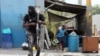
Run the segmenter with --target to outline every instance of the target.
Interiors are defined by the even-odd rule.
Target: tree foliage
[[[100,14],[100,5],[96,5],[92,7],[92,13],[95,14]]]

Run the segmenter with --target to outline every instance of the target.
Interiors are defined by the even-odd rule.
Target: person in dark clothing
[[[28,10],[28,14],[26,15],[25,16],[23,22],[23,27],[26,28],[27,32],[32,34],[34,39],[35,38],[36,38],[36,25],[37,23],[42,24],[45,24],[44,17],[42,14],[39,14],[39,21],[37,22],[37,14],[34,7],[33,6],[29,6]],[[34,45],[36,41],[35,40],[37,39],[32,40],[34,41]]]
[[[45,24],[45,20],[43,15],[41,14],[38,14],[35,10],[34,6],[29,6],[28,9],[28,14],[26,14],[23,20],[23,27],[27,30],[27,34],[29,41],[30,43],[31,41],[31,47],[30,45],[29,50],[31,50],[31,55],[32,53],[32,46],[35,46],[37,49],[37,41],[35,40],[37,40],[36,36],[37,38],[36,34],[37,36],[36,31],[36,27],[38,22],[39,26],[42,24]],[[37,22],[37,16],[39,15],[39,20]]]

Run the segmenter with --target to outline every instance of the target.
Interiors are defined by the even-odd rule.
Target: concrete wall
[[[93,26],[96,25],[97,32],[100,31],[100,14],[95,14],[97,15],[93,15],[92,18],[92,34],[94,29]]]

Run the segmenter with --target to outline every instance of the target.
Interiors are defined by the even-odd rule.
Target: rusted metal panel
[[[81,15],[79,15],[75,18],[77,18],[77,27],[80,34],[81,35],[85,35],[86,27],[86,22],[85,24],[86,21],[85,14]]]

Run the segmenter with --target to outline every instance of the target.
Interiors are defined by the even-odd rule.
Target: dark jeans
[[[57,37],[57,38],[60,44],[61,43],[62,43],[64,47],[68,47],[68,36],[63,36],[65,37]]]
[[[59,42],[63,42],[64,41],[64,37],[57,37],[57,38]]]
[[[61,43],[63,48],[64,48],[64,37],[57,37],[57,38],[59,42],[58,44]]]
[[[27,32],[28,42],[30,41],[33,45],[34,46],[38,45],[37,44],[37,40],[36,33]]]

